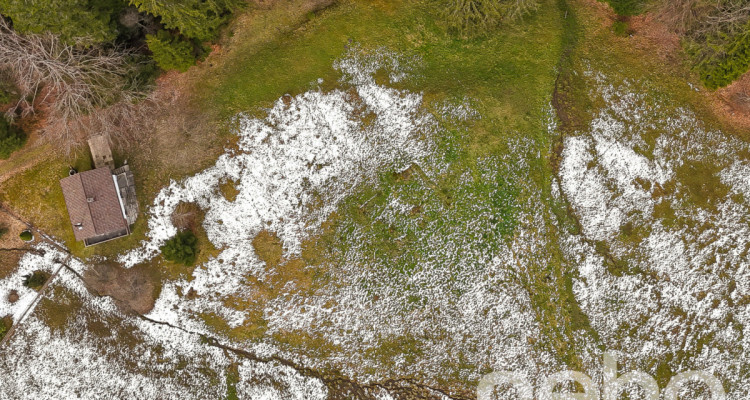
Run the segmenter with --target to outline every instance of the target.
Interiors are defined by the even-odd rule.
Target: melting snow
[[[669,366],[675,373],[693,369],[704,369],[721,377],[731,399],[745,399],[750,393],[746,370],[750,354],[750,314],[743,304],[750,288],[748,251],[750,247],[749,198],[736,197],[737,193],[748,194],[750,187],[748,160],[742,158],[749,146],[720,132],[706,130],[690,111],[661,104],[649,104],[627,83],[620,87],[604,85],[604,79],[598,79],[602,86],[599,91],[607,105],[593,121],[588,131],[566,139],[560,173],[562,190],[580,219],[584,237],[568,236],[562,243],[572,261],[577,263],[581,279],[574,288],[578,299],[607,348],[621,351],[627,368],[639,368],[655,374],[652,362],[670,359]],[[674,171],[691,161],[721,168],[716,178],[731,188],[728,193],[700,204],[695,202],[696,183],[681,181]],[[603,259],[591,241],[604,241],[615,261]],[[655,206],[664,203],[675,213],[672,217],[656,213]],[[715,189],[719,182],[697,182]]]

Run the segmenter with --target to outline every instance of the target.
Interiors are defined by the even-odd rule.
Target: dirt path
[[[39,289],[35,298],[23,312],[18,321],[15,321],[9,330],[5,335],[0,342],[0,347],[6,344],[10,339],[18,327],[22,324],[26,317],[37,305],[45,293],[46,290],[59,274],[61,270],[66,267],[67,262],[73,257],[66,249],[55,242],[50,236],[36,228],[31,224],[23,220],[11,212],[1,204],[0,206],[0,213],[17,221],[25,225],[42,241],[62,251],[67,255],[65,260],[57,260],[60,264],[43,286]],[[28,252],[35,252],[36,250],[32,248],[26,249],[4,249],[8,250]]]
[[[303,376],[317,379],[323,382],[328,390],[328,399],[333,400],[374,400],[382,398],[383,391],[397,399],[408,400],[466,400],[473,398],[446,392],[441,389],[422,384],[410,378],[388,379],[381,382],[376,382],[365,384],[359,383],[352,379],[337,373],[323,373],[315,369],[302,366],[294,362],[276,355],[268,356],[260,356],[252,352],[238,348],[222,343],[219,339],[195,332],[164,322],[152,319],[144,315],[137,315],[142,319],[151,323],[167,326],[194,335],[199,335],[207,346],[215,347],[243,358],[260,363],[273,363],[289,367],[293,369]]]
[[[30,311],[34,310],[41,299],[44,295],[46,290],[59,274],[59,273],[65,266],[72,256],[69,253],[65,260],[60,261],[60,265],[40,289],[34,299],[24,311],[18,321],[15,321],[11,327],[0,342],[0,347],[6,344],[14,334],[16,330],[23,322]]]

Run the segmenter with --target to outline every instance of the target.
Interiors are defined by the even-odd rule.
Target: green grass
[[[0,319],[0,339],[2,339],[10,329],[12,326],[12,318],[9,316],[5,316],[1,318]]]
[[[65,331],[70,322],[74,321],[77,314],[83,306],[83,300],[69,289],[62,286],[53,285],[51,292],[41,299],[37,316],[54,332],[58,332]]]
[[[378,278],[404,281],[403,310],[419,307],[426,301],[409,288],[406,278],[427,264],[435,249],[423,245],[432,239],[460,241],[479,253],[497,251],[497,243],[511,239],[518,229],[543,229],[550,234],[543,251],[550,255],[551,263],[528,265],[521,284],[528,293],[543,336],[535,345],[552,353],[569,366],[581,365],[573,339],[583,330],[599,343],[573,293],[576,266],[567,265],[557,244],[559,228],[578,234],[580,229],[565,203],[552,197],[550,190],[556,167],[557,133],[546,132],[547,106],[553,102],[561,112],[560,132],[567,135],[586,128],[603,101],[589,92],[591,82],[584,77],[587,70],[604,71],[613,85],[638,77],[641,90],[658,100],[667,94],[690,104],[700,104],[699,96],[686,83],[695,79],[690,74],[630,50],[628,39],[608,30],[587,29],[599,22],[576,2],[572,8],[563,0],[545,2],[537,12],[518,23],[505,26],[484,39],[459,40],[433,21],[436,13],[429,1],[346,1],[316,14],[292,12],[281,7],[251,12],[254,17],[234,26],[235,37],[227,39],[226,54],[196,67],[195,104],[207,117],[227,121],[241,111],[257,114],[285,93],[299,94],[317,86],[316,79],[325,79],[320,89],[347,88],[331,65],[353,45],[369,51],[381,47],[418,60],[410,78],[398,83],[389,82],[384,70],[375,75],[379,83],[422,93],[428,110],[444,102],[470,101],[482,118],[466,123],[441,122],[443,132],[436,139],[439,155],[450,167],[441,175],[429,176],[415,167],[409,173],[381,170],[377,184],[360,188],[342,204],[323,235],[303,251],[302,260],[283,260],[279,250],[260,257],[275,268],[293,262],[319,264],[336,260],[336,254],[346,254],[354,234],[367,255],[362,265],[377,266]],[[57,181],[68,172],[65,161],[46,161],[5,183],[0,198],[45,231],[63,239],[76,255],[111,254],[136,246],[147,230],[146,218],[140,217],[131,236],[88,249],[74,242]],[[262,312],[257,313],[246,325],[233,331],[217,314],[200,315],[214,329],[247,340],[273,340],[289,350],[321,357],[339,354],[344,350],[309,332],[278,332],[268,338]],[[366,355],[386,366],[408,348],[411,357],[420,357],[424,350],[410,337],[385,338]],[[539,190],[557,222],[546,220],[543,227],[528,227],[519,219],[528,195]],[[699,200],[721,195],[721,187],[707,187],[698,183],[716,174],[699,165],[681,171]],[[147,205],[165,181],[150,176],[172,171],[138,171],[141,206]],[[389,222],[378,217],[394,197],[412,209]],[[498,161],[513,152],[531,165],[528,179],[520,179],[512,168],[520,160]],[[466,366],[458,357],[456,362],[445,366],[447,376],[460,381],[461,371],[482,366]],[[646,233],[639,226],[624,228],[620,241],[639,241]],[[154,261],[151,268],[165,268],[164,278],[185,277],[189,273]],[[634,2],[612,2],[623,16],[634,12]],[[227,374],[227,399],[236,396],[236,375]],[[329,275],[315,272],[311,286],[328,284]],[[675,218],[669,204],[654,211],[666,219]],[[612,262],[609,269],[629,274],[626,263]],[[531,147],[523,152],[514,147],[517,139],[529,140]],[[459,282],[450,282],[456,290],[445,295],[457,299],[461,294]],[[381,281],[365,282],[374,293]],[[462,271],[457,271],[447,279],[460,280]],[[708,114],[706,107],[696,106],[700,115]],[[270,298],[279,294],[267,288]],[[88,161],[84,158],[76,162],[82,166]],[[483,268],[479,264],[461,268]],[[609,253],[603,244],[599,251]]]
[[[375,74],[378,83],[422,93],[428,110],[444,102],[462,102],[467,98],[482,117],[464,125],[443,121],[443,134],[436,138],[441,156],[452,167],[432,182],[415,170],[408,178],[389,170],[381,171],[379,184],[362,188],[341,206],[327,233],[315,239],[315,256],[303,251],[303,261],[317,264],[345,251],[351,232],[363,232],[362,243],[373,257],[367,262],[394,267],[381,271],[391,277],[408,276],[429,256],[429,248],[421,246],[425,234],[438,236],[459,231],[472,221],[482,220],[482,228],[467,235],[466,241],[491,252],[492,242],[511,238],[518,226],[517,218],[526,189],[537,188],[547,192],[553,173],[545,157],[552,138],[546,130],[547,115],[563,53],[578,34],[573,18],[562,19],[566,12],[564,3],[546,2],[538,12],[516,24],[507,25],[485,39],[459,40],[433,21],[437,12],[429,1],[396,1],[370,2],[344,1],[309,18],[303,27],[274,36],[265,30],[269,24],[295,20],[279,9],[258,16],[236,31],[224,59],[207,68],[196,82],[197,104],[226,121],[240,111],[262,116],[262,110],[285,93],[294,95],[318,87],[317,78],[324,79],[321,89],[345,88],[331,64],[354,45],[366,51],[381,47],[417,61],[409,79],[398,83],[389,82],[386,70]],[[587,329],[588,322],[573,298],[568,271],[558,254],[555,264],[531,266],[533,273],[524,284],[532,291],[541,286],[533,300],[547,337],[539,346],[549,346],[565,360],[573,362],[572,329],[557,330],[566,320],[575,320],[574,328]],[[513,177],[512,162],[495,170],[497,159],[512,151],[517,138],[531,139],[532,148],[523,154],[532,165],[531,182],[520,182]],[[320,355],[341,351],[323,340],[300,340],[295,332],[275,335],[274,339],[291,350]],[[394,196],[412,206],[412,212],[391,224],[377,219],[378,212]],[[373,348],[369,356],[384,362],[393,357],[391,345],[385,340],[380,348]],[[404,296],[404,308],[418,307],[424,299],[414,296]],[[204,319],[217,330],[228,331],[227,326],[209,315]],[[326,273],[316,276],[313,285],[324,284]],[[555,204],[562,217],[567,216],[564,205]],[[426,234],[425,226],[437,227]]]
[[[625,86],[645,99],[642,114],[637,126],[633,126],[635,132],[643,131],[643,144],[634,149],[653,161],[656,138],[665,132],[643,126],[664,127],[664,121],[688,110],[694,113],[702,128],[708,131],[719,129],[743,138],[744,132],[719,120],[709,107],[703,94],[693,90],[688,82],[697,87],[699,77],[679,62],[667,62],[652,55],[653,48],[638,49],[632,46],[632,38],[621,37],[611,30],[591,29],[602,21],[594,13],[583,7],[576,7],[581,23],[579,44],[573,50],[567,70],[568,80],[558,87],[566,109],[571,117],[569,124],[560,123],[564,135],[573,135],[589,129],[588,124],[604,107],[602,99],[593,89],[597,83],[584,75],[587,71],[604,74],[604,83],[616,87]],[[674,179],[654,189],[655,208],[652,215],[645,217],[647,222],[658,221],[671,230],[685,229],[699,231],[712,228],[681,218],[670,201],[678,184],[682,192],[677,208],[700,208],[716,212],[716,204],[726,197],[729,188],[720,181],[718,173],[727,166],[726,160],[708,159],[700,161],[687,161],[674,168]],[[638,270],[635,266],[640,256],[638,246],[649,236],[652,224],[628,224],[623,225],[618,236],[610,242],[596,242],[596,251],[605,258],[605,267],[615,276],[638,275],[649,283],[663,278],[651,271]],[[632,365],[653,374],[663,388],[673,374],[673,367],[688,363],[701,353],[702,346],[721,346],[721,342],[709,334],[700,336],[702,341],[686,350],[682,350],[645,360],[637,360],[644,365]],[[641,320],[619,326],[613,340],[624,339],[634,340],[639,337],[649,316],[643,315]],[[676,307],[671,313],[685,321],[685,330],[697,332],[708,331],[714,328],[694,325],[685,312]],[[611,249],[616,245],[621,249],[617,258],[611,256]],[[558,216],[564,219],[566,214],[559,211]]]
[[[452,126],[444,121],[444,135],[437,138],[442,157],[453,166],[434,182],[426,181],[417,172],[408,178],[384,170],[376,187],[364,187],[339,208],[336,228],[329,238],[321,238],[335,254],[346,254],[350,235],[357,231],[357,241],[372,258],[361,262],[385,267],[377,270],[394,280],[411,275],[433,255],[434,249],[420,245],[451,232],[460,232],[469,222],[482,221],[487,223],[467,236],[465,244],[487,247],[478,251],[493,251],[491,243],[513,234],[516,224],[515,217],[520,210],[518,197],[522,195],[518,185],[547,188],[552,174],[544,157],[526,155],[533,166],[532,182],[506,181],[512,171],[501,168],[490,174],[491,166],[477,164],[480,157],[494,158],[512,151],[512,140],[520,136],[529,137],[543,155],[553,139],[547,134],[545,109],[552,96],[563,47],[575,39],[577,26],[561,20],[565,9],[550,2],[537,13],[518,24],[506,27],[488,38],[465,41],[449,35],[433,22],[433,12],[419,3],[395,3],[386,10],[357,3],[346,3],[319,16],[319,23],[251,56],[257,65],[249,66],[251,76],[264,74],[270,78],[264,83],[252,82],[246,77],[228,78],[227,84],[237,91],[249,88],[244,94],[228,91],[229,99],[220,99],[222,107],[231,102],[229,109],[240,110],[275,99],[281,92],[298,93],[309,88],[308,82],[320,76],[329,82],[338,75],[329,68],[333,60],[342,55],[349,38],[363,48],[383,47],[420,60],[414,72],[415,78],[393,85],[382,73],[375,76],[382,83],[423,93],[428,107],[439,102],[468,98],[483,117],[466,125]],[[538,342],[572,366],[577,362],[574,348],[570,346],[574,330],[590,328],[572,293],[572,281],[557,248],[558,255],[554,264],[529,266],[532,272],[524,283],[534,295],[533,300],[545,337]],[[394,221],[382,221],[376,217],[393,197],[412,206],[412,212]],[[295,68],[276,79],[279,60],[299,59],[310,69],[299,74]],[[392,354],[386,341],[371,351],[371,356],[385,362]],[[404,296],[403,309],[418,307],[425,300],[415,295]],[[575,323],[559,331],[569,319]],[[380,282],[368,282],[374,290]],[[458,291],[449,295],[456,298],[462,294]],[[411,288],[407,285],[402,289],[408,294]],[[425,230],[428,226],[437,228],[431,232]],[[466,173],[474,179],[464,181]],[[465,368],[457,364],[449,368]]]
[[[347,46],[356,45],[363,49],[384,48],[418,60],[409,80],[397,83],[389,82],[386,74],[377,74],[380,83],[423,93],[427,109],[445,102],[461,102],[468,98],[482,117],[465,125],[442,121],[445,134],[437,139],[442,157],[452,165],[448,172],[431,182],[418,172],[408,179],[383,170],[377,187],[364,187],[342,206],[340,220],[331,231],[334,237],[319,237],[327,252],[346,244],[348,230],[359,229],[366,233],[365,240],[376,261],[398,266],[386,272],[396,277],[413,273],[429,249],[420,246],[418,238],[425,232],[419,227],[434,224],[436,237],[463,229],[468,224],[480,218],[483,227],[464,239],[488,252],[495,240],[510,240],[518,226],[517,218],[524,195],[522,187],[547,187],[551,174],[544,156],[552,139],[546,130],[546,116],[567,36],[563,10],[550,0],[522,22],[507,25],[485,39],[459,40],[433,21],[437,12],[428,1],[400,1],[368,2],[345,1],[313,16],[293,16],[282,7],[260,12],[244,26],[235,26],[235,38],[226,39],[231,45],[222,59],[207,59],[196,74],[201,77],[191,89],[195,93],[197,108],[211,118],[227,120],[240,112],[256,113],[286,93],[298,94],[317,86],[316,79],[323,78],[322,90],[343,87],[332,63],[345,54]],[[132,236],[86,249],[73,241],[58,180],[67,173],[67,163],[60,160],[44,162],[5,183],[0,198],[48,233],[62,239],[75,254],[86,257],[95,254],[113,255],[124,249],[135,247],[147,229],[145,217],[138,220]],[[555,333],[560,309],[576,308],[571,296],[560,296],[553,284],[564,286],[565,269],[559,264],[538,266],[525,284],[530,288],[542,286],[533,299],[548,339],[539,342],[555,343],[552,348],[562,349],[570,339]],[[509,167],[493,169],[500,164],[480,163],[479,159],[496,160],[512,150],[516,138],[530,138],[534,148],[526,154],[533,166],[532,182],[519,182]],[[415,212],[392,226],[376,219],[376,211],[393,195],[412,203]],[[160,186],[150,175],[169,171],[143,171],[149,165],[143,161],[137,175],[141,205],[147,205]],[[313,351],[313,345],[325,350],[341,351],[318,339],[296,339],[293,332],[274,339],[302,352]],[[394,344],[386,340],[381,347],[372,349],[372,357],[382,360],[393,359]],[[422,299],[406,295],[404,307],[418,307]],[[210,315],[205,320],[217,330],[229,329]],[[586,319],[574,313],[578,325],[585,325]],[[551,273],[554,277],[553,283],[544,283]],[[367,201],[365,213],[358,210]],[[302,28],[291,28],[306,20]],[[79,163],[82,167],[87,161],[84,157]],[[394,246],[394,238],[403,238]]]
[[[257,113],[285,93],[297,94],[310,89],[318,78],[324,78],[323,91],[339,86],[339,73],[332,68],[333,61],[344,55],[347,46],[356,45],[363,49],[384,48],[418,60],[410,79],[398,83],[388,82],[387,74],[380,72],[375,76],[379,83],[423,93],[428,108],[445,101],[456,102],[468,98],[483,117],[470,123],[455,125],[443,120],[444,135],[436,138],[443,158],[452,165],[450,170],[431,183],[415,172],[408,178],[383,170],[375,187],[363,187],[340,207],[333,230],[319,239],[328,250],[326,254],[343,254],[346,250],[350,234],[356,231],[365,236],[358,238],[372,257],[367,262],[394,267],[381,271],[394,278],[411,275],[430,255],[431,249],[421,246],[427,234],[437,238],[449,232],[458,232],[471,222],[482,220],[482,228],[467,235],[466,242],[492,252],[492,242],[510,238],[517,226],[516,215],[521,211],[519,196],[523,196],[520,186],[548,188],[552,173],[544,156],[552,139],[546,130],[546,111],[551,99],[564,46],[575,39],[577,27],[562,18],[566,10],[550,0],[538,12],[518,23],[506,26],[485,39],[459,40],[434,22],[436,11],[428,2],[391,1],[380,3],[345,1],[319,14],[302,28],[265,43],[250,42],[232,50],[223,64],[216,66],[197,87],[201,105],[214,109],[221,118],[229,118],[240,112]],[[533,266],[534,272],[525,283],[532,290],[539,287],[533,300],[538,309],[538,317],[549,337],[543,340],[566,361],[574,361],[571,329],[556,333],[565,318],[575,320],[575,328],[587,329],[588,322],[575,301],[559,255],[556,264]],[[532,182],[514,181],[512,169],[493,169],[497,164],[479,164],[479,158],[494,159],[513,150],[513,140],[520,137],[530,138],[536,149],[526,153],[533,167]],[[377,219],[378,212],[394,197],[412,206],[413,212],[390,224]],[[371,356],[384,361],[392,356],[388,343],[383,341],[383,347],[373,349]],[[404,296],[404,308],[418,307],[423,300],[416,296]],[[307,340],[291,347],[304,352]],[[436,227],[432,233],[425,231],[426,226]],[[286,342],[283,334],[277,341]],[[566,208],[558,206],[564,216]]]
[[[227,390],[225,400],[239,400],[237,392],[237,385],[240,381],[240,378],[238,368],[236,365],[232,365],[227,369],[226,378],[226,382]]]
[[[530,17],[521,23],[508,26],[489,38],[467,41],[456,39],[434,22],[434,3],[427,1],[405,2],[396,0],[379,3],[343,1],[338,5],[323,11],[300,29],[267,43],[238,43],[223,64],[215,66],[196,87],[203,105],[218,111],[223,118],[229,118],[240,112],[253,112],[275,100],[285,93],[296,94],[309,89],[319,77],[324,79],[323,89],[334,87],[340,75],[332,67],[333,62],[344,54],[347,47],[355,44],[367,49],[382,47],[422,59],[416,72],[417,78],[398,86],[426,93],[429,99],[467,96],[482,99],[478,104],[484,113],[493,114],[492,122],[482,128],[482,137],[477,138],[485,143],[493,141],[491,135],[515,130],[532,131],[538,127],[542,110],[539,100],[547,95],[550,83],[554,78],[554,72],[549,66],[557,61],[559,26],[559,16],[555,7],[543,6],[541,12]],[[272,15],[267,18],[282,18]]]
[[[628,31],[628,24],[626,21],[616,20],[612,25],[612,30],[615,35],[619,36],[624,37],[628,36],[629,32]]]
[[[609,4],[616,13],[621,16],[630,16],[637,15],[645,11],[645,7],[649,0],[599,0],[605,2]]]
[[[72,230],[68,219],[62,191],[59,185],[59,180],[68,175],[68,165],[64,160],[43,161],[32,168],[18,174],[4,183],[0,189],[0,201],[8,206],[15,212],[41,229],[65,241],[67,245],[75,248]]]

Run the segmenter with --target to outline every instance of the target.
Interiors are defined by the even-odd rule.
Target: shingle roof
[[[127,224],[123,216],[120,203],[111,172],[108,166],[80,173],[64,178],[60,182],[76,240],[80,241],[86,239],[119,231],[127,228]]]

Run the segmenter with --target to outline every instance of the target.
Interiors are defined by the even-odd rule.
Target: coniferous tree
[[[6,159],[16,150],[22,147],[26,141],[26,137],[22,131],[17,127],[9,123],[5,118],[0,116],[0,159]]]
[[[146,40],[149,49],[152,53],[152,58],[161,69],[166,70],[177,70],[182,72],[186,71],[189,67],[195,64],[194,47],[191,42],[172,37],[165,31],[161,31],[156,35],[147,35]]]
[[[88,46],[99,43],[110,42],[117,36],[117,30],[116,17],[126,4],[121,0],[0,0],[0,13],[12,20],[14,29],[20,33],[31,33],[36,34],[51,33],[57,36],[66,44],[74,44]]]
[[[197,239],[191,231],[182,231],[166,242],[160,249],[165,258],[165,259],[188,266],[192,265],[195,262],[197,254]]]
[[[207,41],[215,38],[219,27],[226,22],[231,13],[243,3],[239,0],[130,0],[131,4],[136,6],[141,11],[159,17],[165,28],[172,30],[179,30],[180,34],[186,37],[203,41]]]

